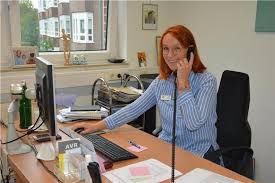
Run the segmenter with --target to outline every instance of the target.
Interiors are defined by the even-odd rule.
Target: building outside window
[[[74,1],[66,0],[29,0],[34,4],[29,7],[30,11],[36,12],[38,19],[37,26],[38,32],[33,36],[40,39],[36,41],[38,44],[32,46],[38,46],[40,51],[63,51],[63,43],[60,38],[62,28],[71,38],[71,51],[92,51],[107,50],[107,34],[108,10],[109,0],[97,0],[93,1],[87,0],[78,0]],[[21,6],[25,6],[24,3],[29,2],[28,0],[19,1],[21,10]],[[21,19],[25,19],[28,15],[26,14],[21,16]],[[30,26],[33,22],[29,22]],[[41,45],[45,46],[42,49]],[[22,31],[22,25],[21,27],[21,33]],[[24,35],[20,36],[24,38]]]

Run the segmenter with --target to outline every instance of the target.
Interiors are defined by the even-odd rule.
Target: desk
[[[171,144],[165,142],[142,131],[136,129],[128,125],[123,125],[123,126],[103,135],[103,136],[116,143],[124,148],[129,147],[128,140],[130,139],[144,146],[149,148],[143,152],[135,153],[139,158],[130,160],[123,161],[115,163],[112,169],[114,169],[145,160],[152,158],[156,159],[170,166],[171,164]],[[39,182],[40,183],[56,183],[57,181],[53,176],[49,174],[37,160],[35,157],[33,152],[25,154],[17,155],[9,155],[8,158],[10,165],[15,172],[17,177],[17,183],[27,183],[31,182],[35,183]],[[255,181],[249,179],[234,172],[222,167],[202,158],[194,156],[190,153],[179,148],[176,148],[176,169],[184,174],[193,169],[197,167],[207,169],[212,171],[223,175],[240,181],[246,183],[255,183]],[[5,135],[6,130],[1,127],[1,131],[5,133],[1,133],[1,139],[5,139],[3,135]],[[103,182],[111,182],[103,176],[102,176]],[[66,138],[65,134],[61,134],[60,131],[60,135]],[[167,180],[163,182],[170,182],[170,180]],[[52,162],[46,162],[50,164]]]

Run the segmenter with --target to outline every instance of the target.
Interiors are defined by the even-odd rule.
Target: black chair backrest
[[[217,111],[218,119],[216,124],[217,130],[217,141],[220,147],[221,148],[237,146],[245,146],[250,147],[251,143],[251,130],[247,120],[250,100],[250,95],[249,76],[244,73],[227,70],[223,72],[221,79],[217,97]]]

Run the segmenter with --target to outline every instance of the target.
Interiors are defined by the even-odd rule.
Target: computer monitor
[[[35,74],[36,80],[36,95],[37,103],[41,117],[42,120],[47,127],[49,131],[49,135],[52,136],[56,136],[57,134],[56,114],[55,93],[55,88],[54,69],[53,64],[46,60],[40,57],[37,57],[36,64],[36,70]]]

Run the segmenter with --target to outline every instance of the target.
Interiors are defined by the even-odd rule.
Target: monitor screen
[[[42,120],[47,127],[49,131],[49,135],[52,136],[56,136],[57,132],[56,117],[55,93],[55,88],[54,69],[53,64],[46,60],[40,57],[37,57],[36,66],[36,70],[35,74],[36,80],[36,93],[37,103],[41,117]]]

